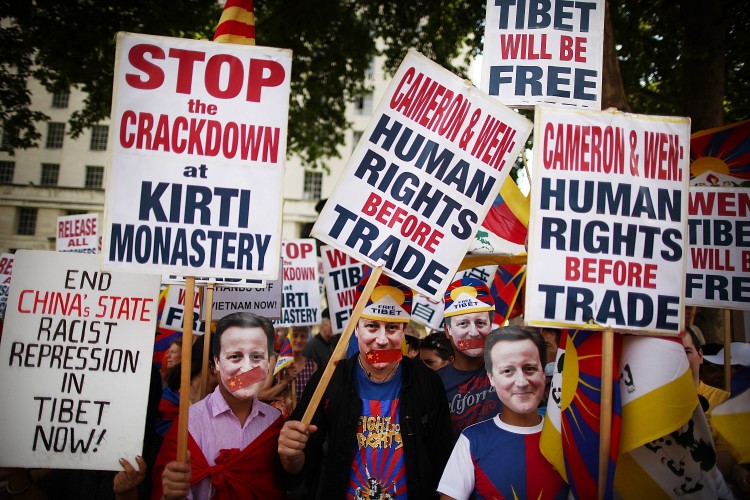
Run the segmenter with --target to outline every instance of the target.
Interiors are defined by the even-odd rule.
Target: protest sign
[[[750,310],[750,217],[750,191],[746,188],[732,188],[690,187],[690,195],[688,224],[689,228],[689,255],[687,261],[686,296],[686,305],[695,306]]]
[[[118,460],[124,456],[132,463],[142,451],[159,288],[159,276],[101,272],[99,256],[41,251],[19,251],[16,255],[4,335],[0,347],[0,431],[0,467],[122,470]]]
[[[318,281],[316,247],[314,239],[302,239],[282,242],[283,278],[282,305],[281,317],[272,321],[275,326],[312,326],[320,323],[320,297]]]
[[[64,216],[58,217],[58,229],[56,241],[56,251],[61,252],[88,253],[99,253],[100,246],[99,227],[99,218],[98,214],[80,214],[78,215]]]
[[[605,0],[574,2],[566,0],[552,0],[544,2],[516,2],[512,0],[487,0],[481,88],[508,106],[529,107],[544,103],[564,105],[595,110],[601,109]]]
[[[215,286],[213,296],[212,320],[216,321],[234,312],[250,312],[271,319],[281,317],[282,291],[282,279],[270,281],[261,287],[247,286],[242,287],[218,285]],[[202,312],[203,318],[206,318],[205,305]]]
[[[529,121],[415,51],[411,49],[400,66],[315,225],[311,235],[373,267],[381,266],[387,275],[434,299],[438,299],[447,287],[525,142],[532,127]]]
[[[194,277],[196,285],[210,285],[208,284],[219,285],[229,287],[235,286],[240,287],[245,287],[260,288],[265,286],[265,280],[244,278],[226,278],[204,277]],[[187,277],[169,274],[164,275],[162,275],[161,282],[164,284],[171,284],[184,285]]]
[[[159,327],[168,330],[179,331],[183,331],[183,318],[185,314],[186,307],[186,287],[183,285],[167,285],[164,297],[164,303],[159,322]],[[200,309],[200,300],[198,288],[196,286],[194,291],[193,314],[193,333],[202,335],[205,331],[205,322],[201,320]]]
[[[14,259],[14,255],[12,254],[2,253],[4,254],[0,254],[0,319],[4,318],[10,286]]]
[[[531,194],[532,216],[529,231],[529,251],[526,284],[525,321],[534,326],[591,327],[677,335],[683,324],[687,232],[689,120],[685,118],[636,115],[613,111],[601,112],[571,111],[538,107],[535,119],[534,175]]]
[[[355,303],[354,298],[357,285],[364,275],[363,264],[342,251],[327,245],[320,248],[321,253],[324,279],[332,330],[335,335],[343,332],[346,323],[350,318]]]
[[[291,54],[289,50],[122,33],[118,34],[112,116],[113,156],[108,178],[103,256],[105,269],[178,274],[192,276],[274,279],[278,273],[289,92],[291,73]]]

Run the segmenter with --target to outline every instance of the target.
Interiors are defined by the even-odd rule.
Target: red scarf
[[[256,499],[285,498],[285,493],[277,484],[274,464],[277,451],[279,433],[283,424],[283,419],[279,417],[242,451],[237,448],[220,450],[213,466],[209,466],[205,457],[192,436],[188,433],[188,449],[190,453],[192,473],[191,478],[191,486],[195,485],[209,476],[214,492],[213,499],[220,500],[241,499]],[[177,447],[176,437],[178,426],[177,418],[165,437],[155,463],[153,473],[152,500],[162,499],[162,474],[167,464],[175,459]]]

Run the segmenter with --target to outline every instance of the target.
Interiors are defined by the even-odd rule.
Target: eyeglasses
[[[491,325],[489,321],[482,319],[476,320],[474,321],[463,319],[456,321],[451,323],[451,327],[456,329],[460,331],[464,331],[469,330],[471,324],[474,324],[476,330],[483,330],[489,328]]]

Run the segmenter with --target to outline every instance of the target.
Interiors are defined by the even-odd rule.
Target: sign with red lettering
[[[688,306],[695,306],[750,310],[750,190],[743,188],[724,187],[720,188],[691,186],[689,208],[689,254],[687,259],[686,302]]]
[[[411,49],[399,68],[354,152],[334,191],[322,211],[312,231],[313,236],[373,267],[382,265],[384,273],[428,296],[438,300],[449,284],[526,140],[532,127],[531,122],[415,51]]]
[[[112,114],[113,157],[108,179],[103,257],[105,269],[229,278],[273,279],[278,275],[284,171],[291,72],[291,51],[272,48],[122,33],[118,34]]]
[[[163,329],[182,332],[183,328],[183,318],[185,314],[186,307],[186,289],[185,285],[170,284],[166,288],[164,295],[164,306],[159,321],[159,327]],[[193,334],[202,335],[205,331],[205,321],[201,319],[201,305],[199,289],[197,285],[194,289],[193,302]]]
[[[363,264],[340,250],[330,246],[326,245],[320,248],[322,258],[323,274],[325,278],[325,287],[333,334],[342,333],[348,320],[351,316],[355,304],[354,299],[356,287],[364,275]]]
[[[535,119],[535,135],[526,285],[525,322],[533,326],[590,327],[676,335],[682,328],[684,303],[689,169],[689,143],[690,121],[686,118],[636,115],[616,112],[574,111],[537,107]]]
[[[13,277],[0,352],[0,444],[0,467],[83,469],[122,471],[119,459],[123,457],[132,463],[142,452],[160,284],[159,276],[101,272],[99,255],[22,250],[15,254]]]
[[[513,0],[487,0],[481,88],[508,106],[529,107],[544,103],[563,105],[595,110],[601,109],[605,0],[578,1],[554,0],[543,2],[517,2]]]
[[[281,317],[273,320],[274,326],[310,326],[320,324],[320,296],[318,281],[318,265],[316,251],[316,244],[314,239],[298,239],[300,240],[284,241],[282,246],[283,287],[281,297]]]
[[[1,253],[0,256],[0,319],[4,318],[10,286],[14,259],[14,254]]]
[[[99,218],[98,214],[82,214],[76,215],[58,217],[58,228],[56,242],[56,251],[61,252],[88,253],[99,253],[100,246],[99,229]]]

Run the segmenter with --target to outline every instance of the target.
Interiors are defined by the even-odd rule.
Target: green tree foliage
[[[386,69],[394,71],[409,48],[414,48],[460,75],[466,75],[469,61],[482,50],[486,1],[482,0],[255,0],[257,44],[292,49],[294,53],[289,125],[288,152],[299,155],[307,166],[321,166],[326,157],[334,156],[348,126],[344,113],[347,103],[368,91],[366,71],[380,48],[386,57]],[[74,113],[69,129],[74,136],[110,114],[115,32],[124,31],[191,38],[212,38],[222,8],[212,0],[130,0],[126,2],[83,0],[0,0],[0,117],[6,136],[4,150],[33,146],[40,137],[33,124],[47,117],[30,109],[26,77],[34,76],[52,90],[76,86],[89,94],[84,109]],[[623,83],[633,112],[691,116],[707,106],[700,98],[719,102],[719,124],[749,117],[748,70],[750,13],[742,3],[729,0],[687,0],[678,4],[664,0],[612,1],[612,19]],[[718,58],[720,64],[708,66]]]

